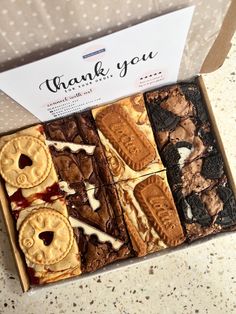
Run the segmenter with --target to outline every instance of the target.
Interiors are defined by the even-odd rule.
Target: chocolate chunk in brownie
[[[212,219],[207,210],[199,195],[195,194],[197,193],[193,193],[186,197],[186,201],[188,205],[187,208],[192,213],[190,214],[192,217],[192,221],[199,223],[203,227],[211,225]],[[185,211],[185,216],[189,219],[188,213],[186,212]]]
[[[183,165],[213,153],[217,152],[216,143],[210,127],[207,110],[204,106],[204,102],[199,87],[195,83],[185,83],[159,88],[161,89],[146,93],[146,102],[156,141],[159,148],[161,157],[165,166]],[[171,122],[174,121],[175,123],[168,123],[169,119],[166,117],[172,117]]]
[[[188,142],[184,141],[180,141],[182,142],[179,142],[175,145],[171,143],[165,146],[162,152],[162,157],[163,161],[167,167],[171,167],[174,165],[182,164],[181,158],[185,158],[185,155],[190,155],[192,147],[192,144]]]
[[[201,172],[202,176],[203,176],[208,179],[215,179],[220,178],[223,174],[223,161],[220,155],[218,154],[216,155],[212,155],[207,157],[203,159],[202,169]]]
[[[211,158],[204,158],[196,160],[182,167],[178,166],[170,167],[167,170],[169,182],[179,211],[186,229],[188,241],[191,241],[211,234],[220,232],[229,229],[235,228],[236,224],[236,202],[232,191],[227,184],[227,179],[224,173],[223,168],[222,160],[219,161],[219,155],[213,155],[212,168],[210,167],[211,171],[205,171],[204,163],[210,164]],[[217,165],[217,170],[215,171],[214,165]],[[217,163],[213,163],[216,159]]]
[[[150,112],[150,116],[152,121],[152,125],[155,132],[167,130],[172,130],[176,127],[180,120],[180,118],[176,115],[169,111],[162,108],[158,106],[156,108],[156,103],[150,103],[149,112]]]
[[[197,84],[195,83],[184,83],[180,84],[180,87],[187,100],[193,104],[195,109],[196,109],[196,117],[199,121],[200,119],[200,123],[204,123],[208,121],[208,116],[206,108],[199,88]]]

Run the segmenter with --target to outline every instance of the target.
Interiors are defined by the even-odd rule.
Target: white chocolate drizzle
[[[85,182],[85,185],[87,193],[89,203],[93,210],[94,211],[95,211],[101,206],[100,201],[95,198],[95,194],[96,190],[95,185],[88,183],[90,182]]]
[[[79,144],[69,142],[55,141],[46,140],[46,144],[49,146],[54,146],[57,151],[61,151],[65,149],[65,148],[69,148],[70,149],[72,153],[76,153],[80,151],[80,150],[84,150],[88,155],[93,155],[94,151],[96,147],[95,145],[91,145]]]
[[[94,227],[88,224],[81,221],[70,216],[69,219],[70,222],[72,227],[75,228],[81,228],[83,229],[85,234],[88,235],[93,235],[93,234],[97,236],[100,242],[104,243],[105,242],[110,242],[115,250],[119,250],[124,243],[118,239],[115,238],[102,231],[101,231]]]
[[[62,182],[59,182],[59,186],[62,191],[66,192],[67,195],[75,194],[76,192],[74,189],[70,188],[68,182],[64,181],[60,181]]]

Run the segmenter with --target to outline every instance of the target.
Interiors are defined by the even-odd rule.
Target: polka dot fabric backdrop
[[[217,35],[231,0],[161,0],[62,0],[49,0],[45,1],[35,0],[1,0],[0,7],[0,72],[50,55],[113,32],[136,24],[153,17],[191,5],[196,5],[194,16],[183,56],[179,78],[181,79],[188,78],[198,73],[207,54]],[[4,94],[0,92],[0,133],[37,122],[36,118]],[[155,37],[155,30],[149,35]]]

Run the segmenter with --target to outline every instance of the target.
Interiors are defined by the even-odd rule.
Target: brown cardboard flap
[[[222,27],[219,34],[216,39],[205,60],[203,64],[201,69],[201,73],[206,73],[214,71],[218,69],[223,63],[231,47],[231,40],[233,36],[236,29],[236,0],[232,0],[231,4],[229,8],[226,16],[222,25]]]
[[[8,234],[9,240],[12,250],[17,268],[22,288],[23,292],[24,292],[28,291],[30,287],[29,280],[28,276],[27,276],[25,264],[22,258],[19,247],[18,247],[16,230],[15,229],[13,218],[10,211],[9,204],[8,200],[7,200],[5,191],[3,187],[3,183],[1,181],[0,183],[0,198],[3,215],[6,226],[6,227]]]

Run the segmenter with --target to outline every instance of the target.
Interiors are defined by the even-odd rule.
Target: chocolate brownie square
[[[174,85],[161,88],[155,91],[149,92],[145,95],[149,114],[153,129],[157,145],[158,145],[161,157],[165,166],[172,166],[185,164],[199,158],[213,153],[217,151],[216,142],[212,133],[206,108],[203,101],[199,87],[194,83],[181,83],[183,84]]]
[[[69,213],[69,219],[74,229],[81,256],[82,272],[92,272],[116,260],[126,258],[132,255],[129,240],[129,238],[124,221],[122,212],[117,193],[114,185],[102,186],[87,191],[82,184],[78,193],[67,197],[67,206]]]
[[[177,206],[182,213],[189,241],[191,241],[207,235],[224,231],[234,229],[236,225],[236,205],[235,198],[229,184],[223,168],[223,162],[219,154],[217,155],[209,156],[205,158],[201,158],[185,165],[181,168],[177,166],[168,168],[168,177]]]
[[[85,112],[57,120],[52,121],[44,124],[44,127],[47,139],[47,143],[50,148],[52,158],[60,180],[68,183],[70,187],[76,187],[77,183],[86,182],[87,187],[88,189],[113,183],[112,177],[103,150],[91,113],[88,111]]]
[[[185,83],[164,87],[152,92],[145,93],[146,103],[153,129],[157,145],[164,164],[167,168],[167,174],[169,183],[182,219],[186,229],[188,241],[192,241],[210,234],[234,228],[236,224],[236,214],[235,199],[232,191],[229,186],[225,173],[223,160],[218,148],[214,134],[212,131],[206,107],[198,85],[194,82],[192,83]]]

